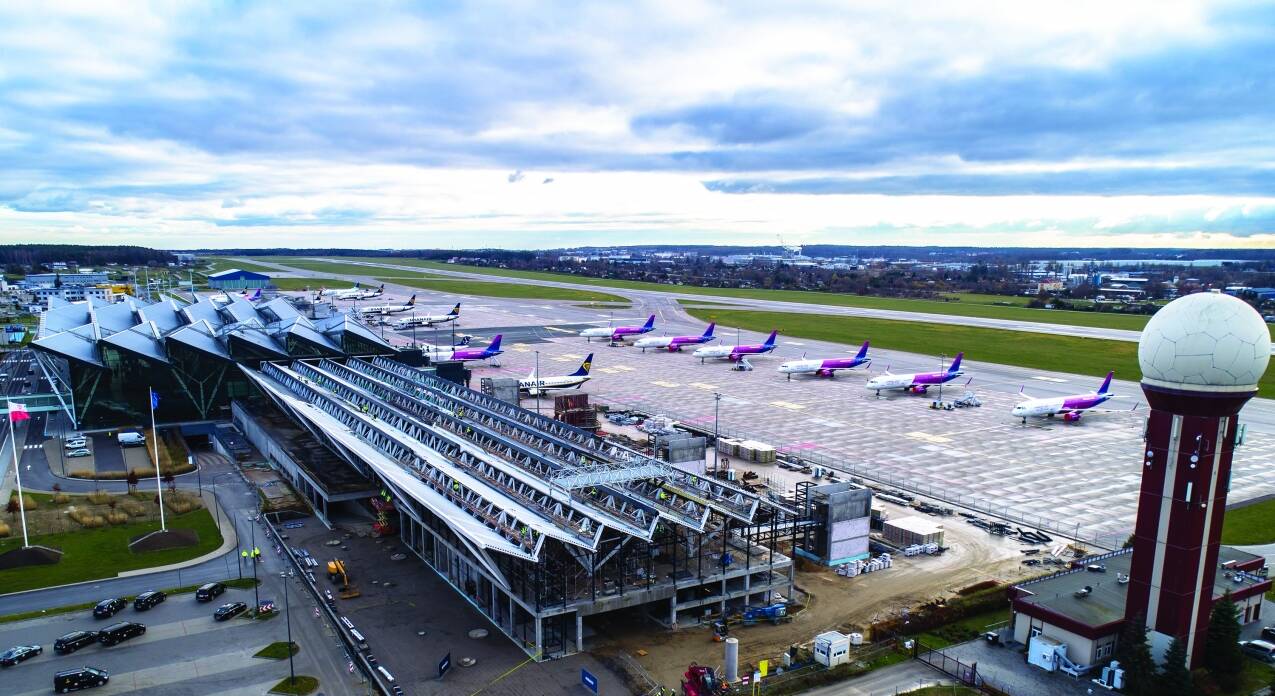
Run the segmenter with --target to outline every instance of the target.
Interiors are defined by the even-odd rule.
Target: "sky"
[[[54,2],[0,4],[0,242],[130,243],[158,247],[544,248],[635,243],[1097,246],[1275,247],[1275,5],[1220,1],[918,2],[597,2],[265,3],[229,0],[215,3]]]

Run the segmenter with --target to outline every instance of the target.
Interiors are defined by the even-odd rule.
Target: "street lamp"
[[[715,405],[714,406],[714,440],[713,444],[714,450],[714,476],[719,472],[719,424],[719,416],[721,393],[714,392]]]
[[[537,415],[540,415],[540,407],[541,393],[539,375],[539,350],[535,351],[535,364],[533,386],[536,403],[536,411]]]
[[[939,406],[942,407],[942,394],[943,384],[942,377],[940,377],[939,385],[938,398]],[[946,363],[945,354],[940,354],[940,372],[944,371],[944,366]]]
[[[290,618],[290,606],[288,594],[288,572],[280,572],[284,589],[285,605],[285,615],[287,626],[287,648],[289,656],[290,677],[289,684],[294,686],[295,682],[295,674],[293,654],[293,644],[291,635]]]

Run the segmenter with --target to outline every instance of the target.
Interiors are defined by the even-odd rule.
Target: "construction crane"
[[[327,567],[329,579],[338,586],[339,596],[343,599],[349,599],[357,597],[361,595],[360,591],[350,584],[348,575],[344,563],[339,559],[334,559],[328,562]]]

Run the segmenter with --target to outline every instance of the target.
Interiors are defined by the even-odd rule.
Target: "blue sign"
[[[597,678],[585,669],[581,669],[581,684],[595,694],[598,694],[598,683]]]
[[[438,677],[440,680],[450,668],[451,664],[451,654],[449,651],[438,664]]]

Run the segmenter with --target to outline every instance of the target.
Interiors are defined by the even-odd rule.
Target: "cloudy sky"
[[[717,3],[671,0],[645,3],[202,3],[183,6],[101,2],[0,4],[0,242],[137,243],[155,246],[547,247],[620,243],[820,243],[1084,246],[1275,246],[1275,5],[1153,1]]]

